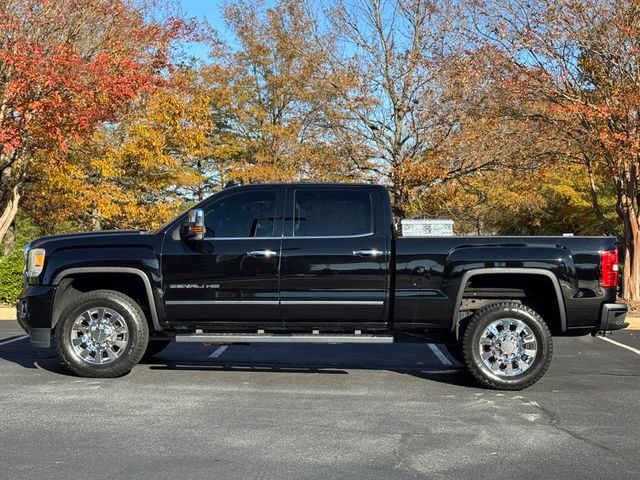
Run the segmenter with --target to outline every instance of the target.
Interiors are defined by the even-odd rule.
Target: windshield
[[[192,203],[187,206],[181,213],[175,216],[165,223],[159,227],[150,232],[150,233],[154,234],[158,234],[163,232],[171,226],[175,222],[180,218],[186,215],[188,211],[199,207],[206,201],[214,196],[214,195],[198,203]]]

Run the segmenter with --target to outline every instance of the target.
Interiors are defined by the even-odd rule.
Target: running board
[[[356,335],[348,334],[329,335],[313,334],[291,335],[271,334],[216,334],[198,333],[196,334],[180,334],[175,337],[177,343],[200,343],[221,344],[244,343],[308,343],[331,344],[389,344],[394,342],[394,336],[378,336],[355,334]]]

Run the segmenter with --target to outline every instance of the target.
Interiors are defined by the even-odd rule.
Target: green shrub
[[[23,251],[20,249],[16,249],[5,256],[0,256],[0,303],[12,305],[16,302],[22,288],[23,270]]]
[[[4,255],[0,254],[0,305],[5,304],[14,305],[17,300],[22,288],[23,276],[23,247],[29,241],[37,237],[39,232],[31,219],[26,214],[19,212],[15,219],[15,249],[9,252]],[[2,245],[0,242],[0,253],[2,250]]]

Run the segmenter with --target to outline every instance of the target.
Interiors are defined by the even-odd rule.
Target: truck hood
[[[27,244],[26,249],[33,248],[40,248],[55,247],[61,244],[77,246],[91,246],[126,243],[129,241],[136,244],[140,243],[141,237],[149,232],[138,230],[101,230],[103,231],[85,232],[65,234],[42,237],[32,241]]]

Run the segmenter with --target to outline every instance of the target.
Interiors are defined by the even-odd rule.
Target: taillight
[[[618,249],[601,252],[600,281],[600,287],[617,287],[618,283],[619,268]]]

